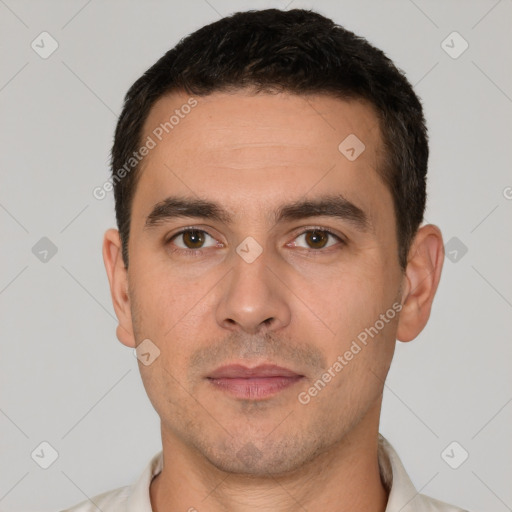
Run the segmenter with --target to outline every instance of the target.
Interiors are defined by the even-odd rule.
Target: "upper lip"
[[[225,365],[218,368],[208,375],[208,378],[212,379],[227,378],[247,378],[270,377],[299,377],[301,375],[289,369],[272,364],[263,364],[251,368],[238,364],[232,364],[228,365]]]

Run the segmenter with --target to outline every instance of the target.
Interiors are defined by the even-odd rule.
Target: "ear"
[[[128,293],[128,282],[127,269],[124,264],[122,256],[122,249],[120,237],[118,230],[114,229],[110,229],[105,232],[103,243],[103,258],[110,286],[112,300],[115,312],[119,322],[116,331],[117,336],[120,342],[129,347],[136,347],[135,338],[133,333],[133,329],[130,305],[130,301]]]
[[[405,272],[402,297],[402,308],[399,319],[397,333],[397,339],[404,342],[413,340],[424,328],[429,318],[434,297],[439,283],[444,260],[444,249],[441,231],[436,226],[429,224],[419,229],[412,243]]]

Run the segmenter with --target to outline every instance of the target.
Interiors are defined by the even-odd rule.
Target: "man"
[[[163,452],[156,454],[136,484],[102,494],[69,510],[77,512],[264,511],[410,512],[462,510],[417,493],[392,446],[378,433],[383,389],[397,341],[413,340],[427,323],[443,265],[443,242],[439,228],[423,223],[428,146],[422,107],[407,80],[384,54],[364,40],[311,10],[241,12],[199,29],[167,53],[130,88],[118,123],[111,157],[118,229],[105,232],[103,254],[118,322],[117,335],[122,344],[136,348],[144,387],[161,420]]]

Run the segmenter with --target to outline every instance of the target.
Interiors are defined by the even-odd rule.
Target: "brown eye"
[[[306,245],[305,247],[301,244],[300,245],[296,242],[293,243],[293,246],[303,247],[310,250],[313,251],[318,251],[322,249],[330,247],[338,242],[339,243],[344,244],[344,240],[327,230],[323,229],[315,229],[306,230],[295,239],[299,240],[303,238]],[[333,241],[329,243],[329,238],[333,239]]]
[[[310,231],[305,234],[305,239],[308,244],[311,247],[315,249],[320,249],[324,247],[328,242],[329,234],[323,231],[313,230],[315,231]]]
[[[180,250],[187,251],[201,250],[202,249],[215,246],[217,242],[214,238],[204,231],[196,229],[187,229],[173,235],[167,243],[174,245]],[[211,242],[207,243],[207,238],[211,239]]]
[[[183,237],[183,241],[186,247],[192,249],[197,249],[201,247],[204,242],[205,238],[204,236],[204,232],[196,230],[190,230],[182,233]]]

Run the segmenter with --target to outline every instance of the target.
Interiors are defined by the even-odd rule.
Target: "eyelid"
[[[330,228],[317,225],[313,225],[309,226],[303,226],[299,228],[297,232],[294,233],[294,239],[301,235],[307,232],[316,230],[318,231],[325,232],[337,238],[342,242],[347,242],[345,236],[337,232]],[[204,228],[197,226],[187,226],[182,228],[181,228],[176,232],[172,234],[165,237],[164,243],[168,243],[176,237],[186,232],[193,231],[199,231],[205,233],[212,238],[216,239],[217,238],[208,232],[209,227]]]
[[[314,231],[319,231],[327,233],[337,238],[343,242],[347,242],[346,237],[342,234],[335,230],[331,228],[318,225],[312,225],[310,226],[302,226],[299,230],[294,236],[295,238],[307,232]]]
[[[176,231],[171,234],[167,234],[165,237],[166,242],[170,241],[173,238],[177,236],[186,232],[193,231],[198,231],[203,232],[214,238],[217,238],[209,232],[214,229],[210,226],[191,225],[189,226],[185,226],[180,228]]]

